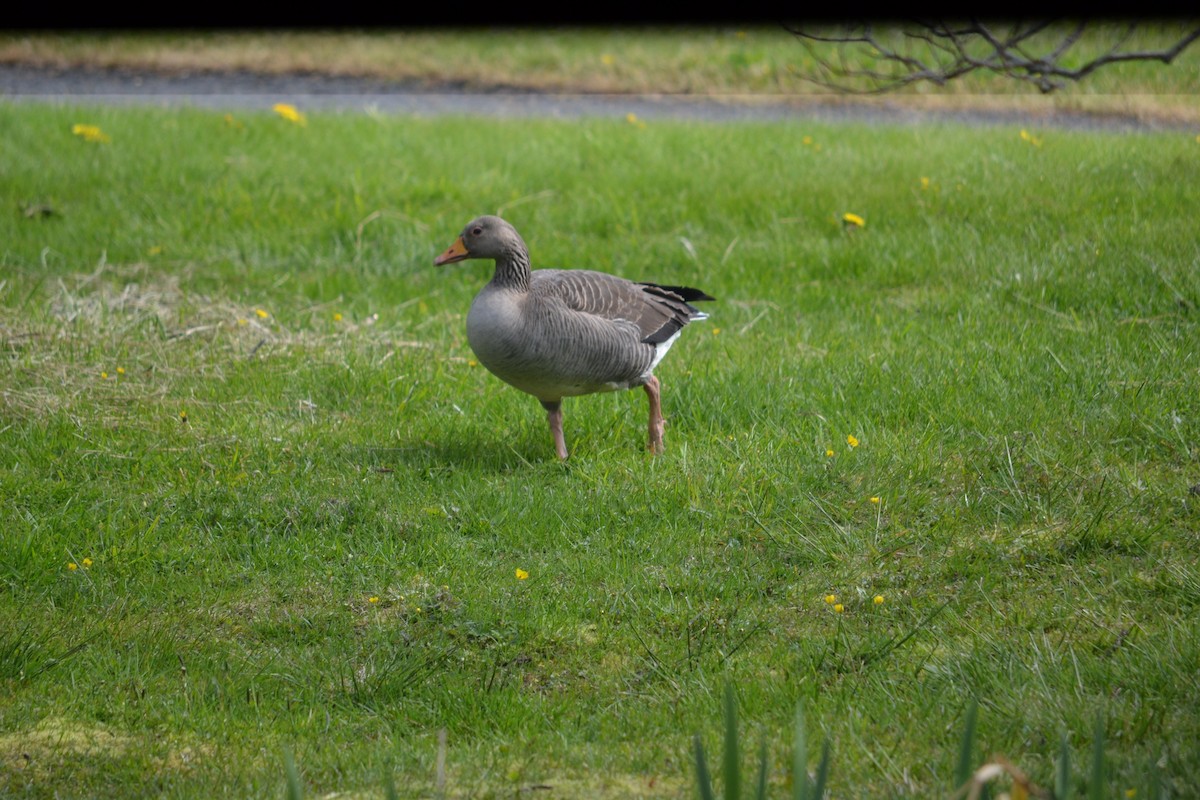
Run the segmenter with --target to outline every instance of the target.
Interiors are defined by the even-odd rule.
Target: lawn
[[[793,712],[804,707],[811,741],[831,741],[831,797],[949,797],[967,707],[979,705],[976,764],[999,752],[1048,787],[1066,733],[1082,796],[1097,717],[1106,734],[1105,797],[1144,796],[1155,765],[1171,797],[1191,796],[1200,782],[1200,462],[1200,310],[1200,142],[1193,133],[1125,135],[995,127],[434,119],[314,113],[297,122],[272,114],[0,104],[0,794],[13,797],[280,797],[290,753],[306,795],[378,797],[391,779],[401,797],[693,797],[692,734],[719,751],[722,689],[734,685],[748,750],[767,742],[774,796],[788,792]],[[661,364],[667,453],[647,455],[642,392],[589,396],[564,403],[569,462],[557,462],[540,405],[479,368],[465,340],[464,315],[490,264],[431,265],[471,217],[498,212],[518,226],[537,266],[570,266],[701,288],[717,297]]]

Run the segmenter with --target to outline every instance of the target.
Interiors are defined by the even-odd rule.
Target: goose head
[[[469,259],[494,259],[498,261],[508,261],[527,252],[526,245],[512,225],[498,216],[484,215],[475,219],[468,224],[450,247],[434,259],[434,265],[439,266]]]

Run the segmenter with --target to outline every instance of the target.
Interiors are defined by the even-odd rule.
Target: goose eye
[[[476,226],[471,232],[473,236],[478,236],[482,234],[483,230],[481,226]]]

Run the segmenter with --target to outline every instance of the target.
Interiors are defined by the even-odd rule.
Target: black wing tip
[[[681,330],[685,322],[675,318],[671,318],[663,326],[653,333],[641,340],[644,344],[657,345],[665,342]]]
[[[702,290],[690,287],[666,285],[644,282],[640,285],[668,292],[676,295],[685,302],[700,301],[714,301],[717,299]]]

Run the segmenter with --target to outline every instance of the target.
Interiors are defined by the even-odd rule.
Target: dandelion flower
[[[869,501],[873,504],[878,504],[881,502],[881,498],[877,496],[872,496]]]
[[[515,571],[515,575],[518,580],[525,580],[529,578],[529,573],[521,568],[517,568]]]
[[[181,421],[186,423],[188,420],[188,415],[186,410],[180,410],[179,417]]]
[[[125,371],[123,367],[118,366],[116,369],[116,373],[119,375],[124,375]]]
[[[844,608],[843,604],[839,603],[833,605],[833,610],[839,614],[844,612]]]
[[[926,191],[930,186],[930,178],[923,176],[920,179],[921,188]]]
[[[880,605],[884,603],[884,597],[881,595],[875,595],[872,602],[876,605]]]
[[[270,315],[268,312],[261,308],[256,308],[255,313],[259,318],[264,319],[268,318]]]
[[[333,315],[333,319],[335,322],[339,322],[343,320],[343,315],[340,313],[336,313],[336,311]]]
[[[808,135],[807,135],[802,138],[802,144],[807,146],[813,144],[813,137]]]
[[[81,561],[82,565],[86,568],[90,568],[93,563],[92,559],[86,557]]]
[[[368,598],[368,603],[373,604],[378,604],[381,599],[377,596],[372,596]]]
[[[830,604],[834,604],[837,598],[835,594],[829,594],[824,597],[825,603]]]
[[[1030,134],[1024,129],[1022,129],[1019,134],[1021,139],[1031,144],[1036,147],[1040,147],[1042,143],[1041,139]]]
[[[832,457],[835,455],[835,451],[831,449],[826,449],[825,453],[827,457]]]
[[[474,359],[468,359],[467,364],[468,366],[473,368],[478,366],[478,362]]]
[[[865,220],[859,215],[852,213],[845,213],[842,218],[843,223],[847,226],[861,227],[865,226]]]
[[[848,435],[846,439],[847,443],[851,448],[855,448],[859,445],[859,441],[856,437],[852,435]]]
[[[631,112],[626,115],[626,121],[631,124],[639,128],[646,128],[646,123],[638,118],[634,113]]]
[[[103,379],[107,379],[108,377],[108,373],[103,371],[101,373],[101,378]]]
[[[303,126],[307,124],[306,117],[292,105],[283,103],[277,103],[272,108],[273,111],[283,118],[293,123]]]
[[[77,563],[72,562],[68,562],[67,567],[68,571],[76,571],[78,567]]]
[[[106,134],[96,125],[84,124],[74,124],[71,130],[74,135],[78,136],[86,141],[92,142],[105,143],[111,141],[111,137]]]
[[[715,327],[711,329],[712,336],[713,335],[719,335],[721,331],[721,328],[717,327]]]
[[[606,53],[601,55],[601,62],[606,66],[612,66],[615,62],[615,57],[610,54]]]

